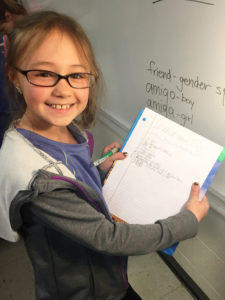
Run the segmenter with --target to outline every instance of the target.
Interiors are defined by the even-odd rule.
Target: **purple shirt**
[[[39,135],[31,131],[25,129],[17,128],[18,132],[22,134],[26,138],[36,147],[44,151],[54,158],[58,161],[62,161],[75,176],[79,180],[86,183],[90,186],[100,194],[101,198],[103,198],[102,191],[102,187],[100,177],[97,168],[93,166],[92,160],[90,154],[89,146],[86,140],[76,127],[71,124],[68,127],[75,139],[77,140],[78,144],[70,144],[54,141]]]

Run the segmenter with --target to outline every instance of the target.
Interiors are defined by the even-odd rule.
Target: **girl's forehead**
[[[42,41],[38,43],[37,47],[34,48],[28,55],[24,54],[24,62],[26,65],[26,67],[37,65],[47,64],[51,65],[62,66],[83,66],[86,70],[88,67],[88,63],[85,57],[84,52],[82,48],[78,42],[76,38],[72,38],[69,34],[62,32],[54,30],[44,37]],[[29,48],[28,46],[27,52],[29,52]]]

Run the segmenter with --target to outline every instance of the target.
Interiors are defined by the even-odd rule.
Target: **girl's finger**
[[[114,148],[116,148],[120,149],[121,147],[121,146],[118,142],[114,142],[108,145],[104,148],[103,153],[104,154],[110,151]]]

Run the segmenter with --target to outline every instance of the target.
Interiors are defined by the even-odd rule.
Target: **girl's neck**
[[[39,126],[34,126],[29,120],[29,119],[22,117],[22,119],[17,123],[16,127],[28,130],[54,141],[71,144],[76,144],[78,143],[73,136],[67,126],[51,126],[51,125],[46,128],[46,125],[45,127]]]

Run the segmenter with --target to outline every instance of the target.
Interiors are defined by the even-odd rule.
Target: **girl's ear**
[[[9,79],[15,87],[18,86],[18,78],[15,72],[11,67],[8,71],[8,77]]]

